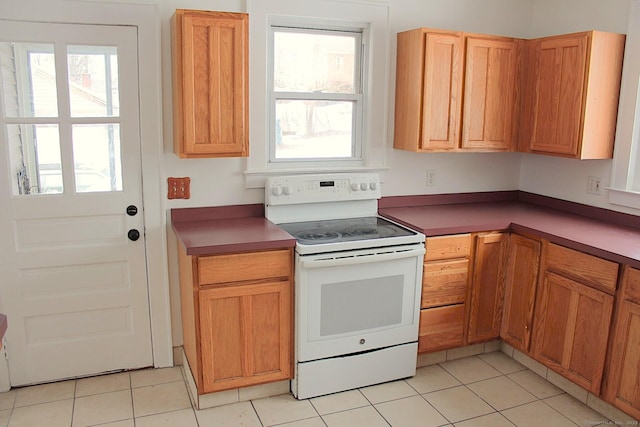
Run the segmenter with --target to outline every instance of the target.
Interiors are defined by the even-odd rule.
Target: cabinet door
[[[640,420],[640,354],[638,350],[640,346],[640,270],[626,266],[623,273],[622,286],[622,291],[619,295],[617,305],[615,326],[612,333],[610,348],[609,368],[606,377],[605,399],[620,409]]]
[[[514,347],[526,353],[529,349],[532,328],[535,302],[535,295],[538,277],[541,247],[541,242],[518,235],[512,234],[510,238],[507,262],[505,285],[505,292],[501,332],[501,338]]]
[[[471,305],[469,319],[468,342],[473,343],[488,340],[499,337],[504,286],[504,271],[508,242],[508,233],[492,233],[478,236],[476,241],[471,288]]]
[[[532,84],[533,127],[529,150],[574,157],[578,156],[581,133],[586,64],[588,36],[585,32],[577,35],[545,38],[537,41],[533,50],[535,56]]]
[[[550,271],[546,270],[535,316],[535,336],[533,344],[533,356],[547,366],[596,395],[599,395],[604,367],[613,302],[612,296]]]
[[[201,290],[199,294],[200,326],[200,346],[201,352],[203,389],[204,393],[292,378],[292,329],[291,284],[288,280],[270,283],[230,286]]]
[[[174,66],[175,152],[181,157],[223,157],[248,155],[248,15],[235,13],[189,11],[177,10],[174,24]]]
[[[512,149],[513,140],[515,99],[517,78],[518,45],[516,40],[503,38],[484,38],[469,36],[466,40],[466,54],[463,125],[461,148],[469,150],[477,149],[485,151],[489,150],[508,151]]]
[[[454,150],[458,147],[462,94],[462,36],[455,34],[448,34],[426,33],[423,92],[422,135],[420,145],[421,150]]]
[[[638,350],[640,346],[640,304],[635,304],[629,301],[623,301],[619,306],[619,310],[617,315],[618,321],[612,338],[613,342],[609,374],[609,382],[607,388],[607,400],[622,410],[636,418],[640,418],[640,354]]]

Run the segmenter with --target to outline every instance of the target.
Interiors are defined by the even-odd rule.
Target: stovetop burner
[[[296,238],[300,244],[313,245],[330,243],[377,239],[410,236],[417,234],[412,231],[399,226],[379,217],[362,217],[360,218],[351,218],[331,220],[309,221],[277,224],[282,228]]]
[[[320,229],[315,229],[311,230],[304,230],[297,233],[293,235],[300,241],[310,242],[308,241],[314,242],[323,243],[339,241],[343,235],[337,232],[327,231]]]

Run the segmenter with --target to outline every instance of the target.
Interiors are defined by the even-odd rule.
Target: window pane
[[[46,44],[0,42],[0,73],[4,97],[5,117],[54,117],[58,116],[55,64],[52,44]]]
[[[111,117],[119,115],[117,47],[93,46],[68,46],[68,70],[71,112],[72,117]]]
[[[41,194],[55,194],[63,192],[63,186],[58,125],[7,125],[10,165],[10,172],[12,179],[13,195]]]
[[[92,124],[90,125],[74,125],[72,131],[75,181],[76,193],[88,192],[122,191],[122,179],[119,124]]]
[[[308,33],[276,31],[274,35],[274,91],[304,92],[345,93],[352,94],[356,92],[355,67],[356,37],[347,35],[333,35],[325,33]]]
[[[339,158],[352,157],[353,126],[354,102],[346,101],[278,100],[276,104],[276,135],[275,158],[280,159]]]

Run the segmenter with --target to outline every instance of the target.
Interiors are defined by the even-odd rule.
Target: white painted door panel
[[[152,357],[142,204],[137,54],[137,33],[135,27],[95,26],[68,24],[18,23],[0,20],[0,65],[13,64],[2,68],[0,130],[0,200],[3,212],[0,216],[0,230],[4,234],[0,249],[0,304],[10,320],[7,341],[11,382],[13,386],[153,365]],[[126,235],[132,228],[140,231],[140,240],[132,241]],[[138,213],[132,216],[125,214],[128,205],[137,206]]]

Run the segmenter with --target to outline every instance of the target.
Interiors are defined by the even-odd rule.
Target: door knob
[[[135,229],[132,229],[128,231],[128,238],[132,241],[136,241],[138,240],[140,236],[140,232],[139,231]]]

